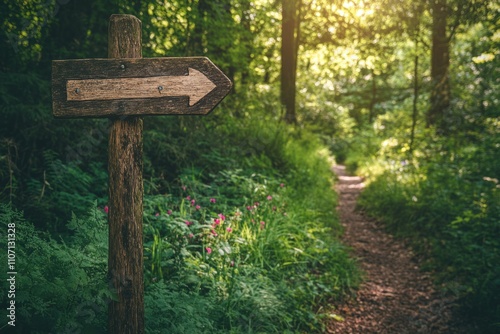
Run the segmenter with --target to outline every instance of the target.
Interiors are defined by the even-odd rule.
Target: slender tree
[[[430,107],[427,113],[427,126],[436,125],[442,129],[445,111],[450,107],[450,94],[449,71],[450,60],[449,55],[449,38],[447,34],[447,19],[448,13],[447,0],[431,0],[432,22],[432,38],[431,61],[431,79],[432,89],[430,99]]]
[[[418,109],[419,87],[419,78],[418,80],[419,72],[419,66],[418,43],[418,29],[415,35],[415,49],[414,62],[413,85],[413,90],[412,113],[412,120],[410,140],[409,146],[409,150],[410,154],[413,152],[415,137],[418,115]]]
[[[281,51],[281,99],[282,103],[285,108],[285,114],[284,118],[287,123],[297,123],[295,106],[296,86],[296,34],[295,36],[297,18],[296,11],[296,0],[282,0],[282,27],[281,36],[282,40]]]
[[[419,116],[418,103],[420,91],[419,68],[421,59],[419,57],[421,34],[421,18],[423,14],[424,6],[424,2],[411,3],[411,17],[406,20],[410,34],[413,38],[414,44],[413,71],[413,89],[412,112],[412,118],[409,148],[409,153],[413,154],[417,124]]]

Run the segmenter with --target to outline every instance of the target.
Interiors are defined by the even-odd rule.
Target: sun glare
[[[341,8],[336,12],[340,15],[346,17],[350,16],[356,18],[360,19],[368,17],[374,15],[374,10],[370,8],[370,6],[367,2],[363,1],[343,1]]]

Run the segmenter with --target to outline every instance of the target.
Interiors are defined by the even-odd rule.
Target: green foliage
[[[22,7],[3,1],[0,19],[2,30],[0,64],[0,200],[23,210],[28,223],[18,214],[19,224],[30,226],[30,239],[39,246],[21,242],[19,272],[32,273],[20,290],[31,293],[31,300],[24,296],[26,314],[21,318],[26,331],[98,331],[104,327],[109,292],[104,287],[107,229],[102,208],[107,202],[106,150],[107,122],[100,120],[52,120],[50,108],[50,61],[54,59],[105,57],[107,18],[117,12],[135,13],[143,23],[144,55],[207,55],[231,77],[239,94],[222,103],[217,112],[207,117],[159,118],[145,121],[144,141],[145,217],[145,262],[147,327],[149,332],[275,332],[321,329],[319,318],[315,313],[320,303],[349,291],[357,280],[357,271],[334,236],[340,232],[333,213],[335,205],[325,153],[315,136],[301,130],[292,130],[279,123],[280,107],[272,82],[278,77],[277,47],[278,7],[273,3],[242,1],[194,1],[188,6],[184,1],[154,2],[43,2],[32,0]],[[22,261],[29,258],[32,270]],[[48,233],[35,232],[35,227]]]
[[[428,257],[427,268],[436,271],[436,278],[449,289],[461,297],[468,309],[468,314],[487,319],[500,319],[500,312],[498,295],[500,291],[499,273],[496,264],[500,259],[499,244],[500,228],[498,222],[500,193],[497,179],[485,176],[480,177],[477,171],[467,170],[472,165],[466,160],[458,163],[454,162],[432,161],[418,168],[407,166],[381,174],[371,183],[361,197],[360,205],[371,214],[383,221],[389,230],[412,241],[415,248]],[[488,320],[482,320],[485,332],[496,332]]]
[[[212,145],[210,153],[192,157],[192,167],[181,173],[171,194],[148,195],[145,200],[145,234],[146,284],[153,286],[159,280],[168,285],[182,283],[181,289],[187,293],[210,298],[210,302],[218,306],[211,315],[212,324],[223,331],[275,333],[290,330],[304,329],[315,331],[321,329],[320,316],[314,312],[320,305],[347,292],[357,284],[358,278],[354,264],[347,256],[345,251],[333,238],[340,230],[334,215],[334,198],[331,189],[331,173],[326,151],[314,136],[273,125],[247,119],[243,119],[229,127],[215,130],[209,124],[210,138],[218,145]],[[249,153],[239,160],[240,152],[226,151],[225,157],[217,151],[228,147],[225,138],[243,142]],[[209,166],[200,170],[195,166]]]
[[[82,330],[88,332],[96,330],[101,331],[105,328],[107,306],[105,302],[110,296],[105,279],[106,275],[107,231],[103,213],[96,209],[92,209],[86,218],[81,220],[74,217],[69,225],[75,229],[75,234],[65,242],[55,240],[36,231],[32,225],[24,219],[22,214],[3,203],[0,207],[0,222],[2,230],[7,230],[8,224],[15,224],[16,244],[16,291],[15,295],[17,323],[16,328],[19,332],[42,333]],[[1,238],[0,243],[1,248],[7,250],[7,238]],[[6,279],[2,279],[2,291],[8,291]],[[2,252],[1,259],[3,263],[7,263],[6,252]],[[2,303],[6,301],[7,295],[3,294]]]
[[[496,263],[500,260],[499,190],[498,181],[500,177],[498,148],[499,140],[498,76],[493,69],[498,66],[498,57],[493,56],[493,49],[498,46],[497,22],[492,15],[486,15],[483,22],[477,24],[474,17],[469,21],[463,17],[456,21],[456,36],[452,41],[450,74],[453,100],[444,120],[447,136],[439,136],[435,128],[426,128],[422,115],[428,107],[428,88],[425,80],[421,81],[414,77],[415,56],[430,56],[415,47],[419,44],[413,41],[399,47],[398,59],[406,60],[394,74],[390,81],[404,83],[406,78],[413,79],[405,84],[409,87],[417,81],[417,95],[410,96],[403,92],[394,92],[389,100],[380,102],[380,112],[373,122],[346,137],[336,140],[332,145],[350,168],[367,177],[368,186],[359,202],[363,210],[383,221],[390,232],[409,240],[415,249],[427,259],[425,268],[433,272],[437,283],[461,298],[464,313],[469,321],[475,321],[484,333],[496,333],[500,322],[499,273]],[[451,16],[459,14],[459,10],[481,10],[487,7],[473,8],[476,4],[465,5],[454,1]],[[427,61],[419,61],[417,75],[427,73],[429,65]],[[483,6],[489,6],[496,13],[499,6],[485,1]],[[424,11],[421,24],[426,24],[426,15]],[[460,24],[460,20],[467,21],[468,25]]]
[[[149,286],[145,292],[145,300],[146,308],[145,312],[146,322],[146,332],[152,334],[172,333],[172,334],[195,333],[215,333],[210,316],[213,312],[214,306],[211,299],[201,296],[196,293],[185,291],[185,287],[170,281],[168,285],[162,281]]]
[[[276,110],[272,93],[262,92],[259,100],[250,99],[242,103],[241,114],[262,114],[261,118],[233,117],[225,104],[221,112],[202,119],[194,118],[160,119],[145,125],[145,160],[144,241],[146,297],[146,324],[148,332],[246,333],[319,332],[322,328],[320,306],[349,292],[360,280],[354,264],[335,237],[341,232],[334,213],[335,205],[328,152],[315,135],[303,130],[288,128],[276,121],[280,116],[276,111],[268,114],[262,109]],[[62,231],[56,239],[33,231],[45,254],[53,253],[53,259],[32,251],[32,273],[42,272],[31,279],[30,284],[38,288],[28,309],[32,315],[22,319],[28,331],[34,329],[39,314],[50,311],[52,316],[45,319],[38,331],[65,330],[101,331],[105,326],[107,303],[111,295],[105,283],[107,233],[104,210],[106,177],[101,164],[88,161],[103,154],[101,137],[83,132],[80,137],[83,143],[90,143],[89,150],[72,149],[75,157],[62,161],[56,152],[47,149],[42,155],[47,183],[30,181],[34,196],[43,192],[41,200],[32,204],[34,209],[57,217],[95,207],[84,219],[73,218],[67,224],[59,217],[57,230]],[[107,132],[101,123],[95,123],[100,134]],[[40,218],[39,226],[44,226],[46,218]],[[48,282],[57,277],[57,286]],[[19,272],[29,270],[21,266]],[[57,294],[55,302],[50,296]]]
[[[443,138],[422,124],[430,93],[430,34],[432,15],[425,1],[401,1],[400,6],[388,6],[386,1],[362,2],[355,8],[351,2],[311,1],[299,2],[297,97],[298,126],[292,129],[280,123],[282,108],[278,100],[280,1],[231,1],[50,1],[26,0],[22,4],[0,0],[0,128],[0,195],[2,224],[13,221],[19,228],[19,298],[27,305],[20,317],[27,332],[71,331],[102,332],[109,293],[105,287],[106,227],[103,209],[107,201],[106,146],[109,123],[105,120],[53,120],[51,116],[50,63],[53,59],[106,57],[107,18],[114,13],[133,13],[142,21],[144,56],[209,56],[235,82],[233,93],[208,117],[161,117],[145,120],[144,138],[146,306],[148,332],[255,333],[311,332],[321,330],[320,304],[349,292],[359,279],[354,264],[336,238],[341,232],[334,213],[335,198],[331,188],[330,163],[323,141],[348,167],[369,177],[370,184],[360,203],[365,209],[384,220],[391,231],[414,240],[415,247],[429,257],[429,266],[447,287],[464,297],[464,303],[486,316],[484,324],[499,323],[498,220],[499,139],[498,102],[498,5],[490,1],[450,1],[451,59],[452,104],[444,114],[448,138]]]
[[[369,177],[370,183],[360,201],[360,205],[371,214],[385,222],[389,230],[412,241],[415,248],[427,257],[428,268],[436,272],[436,280],[461,297],[468,315],[476,317],[485,332],[497,332],[500,315],[500,301],[497,297],[499,289],[499,273],[495,265],[500,259],[498,238],[500,237],[498,180],[500,176],[497,148],[499,143],[498,108],[493,100],[498,94],[484,87],[494,88],[496,84],[489,73],[480,71],[494,65],[493,59],[485,57],[471,60],[464,58],[467,48],[473,49],[479,47],[474,37],[489,35],[484,25],[480,24],[471,28],[468,33],[460,36],[459,45],[455,50],[457,58],[462,60],[455,65],[462,70],[456,73],[456,80],[463,82],[454,89],[458,97],[447,115],[448,138],[437,136],[432,129],[424,128],[421,123],[417,124],[414,144],[411,148],[408,124],[411,124],[408,101],[386,115],[379,116],[371,129],[361,132],[354,139],[360,142],[348,155],[347,161],[361,173]],[[466,83],[473,85],[481,83],[481,89],[464,91],[460,87]],[[487,54],[491,41],[480,46],[476,52]],[[370,141],[374,136],[379,139]]]

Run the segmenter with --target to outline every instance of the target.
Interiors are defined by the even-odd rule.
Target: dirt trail
[[[347,175],[343,166],[336,166],[332,168],[339,178],[337,189],[339,196],[339,205],[338,210],[341,222],[345,230],[343,242],[352,248],[353,256],[357,258],[366,277],[355,298],[335,307],[334,313],[344,318],[344,321],[330,320],[326,333],[389,334],[445,333],[462,334],[471,333],[471,329],[458,322],[453,316],[453,311],[456,307],[456,300],[452,297],[444,295],[434,289],[430,276],[419,269],[419,265],[411,250],[400,241],[393,238],[385,232],[379,224],[355,211],[356,200],[364,185],[361,178]]]

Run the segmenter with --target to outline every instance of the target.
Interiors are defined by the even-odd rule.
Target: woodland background
[[[9,223],[16,222],[18,333],[105,333],[107,302],[113,295],[106,282],[107,260],[107,120],[54,120],[51,108],[51,60],[107,57],[107,23],[111,14],[133,14],[143,22],[143,56],[207,56],[235,82],[231,95],[207,117],[146,117],[144,135],[146,324],[148,333],[282,333],[321,332],[329,303],[350,296],[362,276],[338,238],[342,231],[336,217],[331,171],[332,158],[366,178],[368,185],[359,203],[361,209],[384,222],[389,231],[407,240],[426,261],[425,269],[431,272],[439,288],[460,297],[463,316],[483,326],[483,333],[498,332],[500,321],[500,128],[499,87],[500,5],[494,1],[466,0],[258,0],[86,1],[58,0],[1,0],[0,7],[0,221],[3,237]],[[6,264],[6,238],[1,237],[0,260]],[[8,296],[1,294],[2,306]]]

